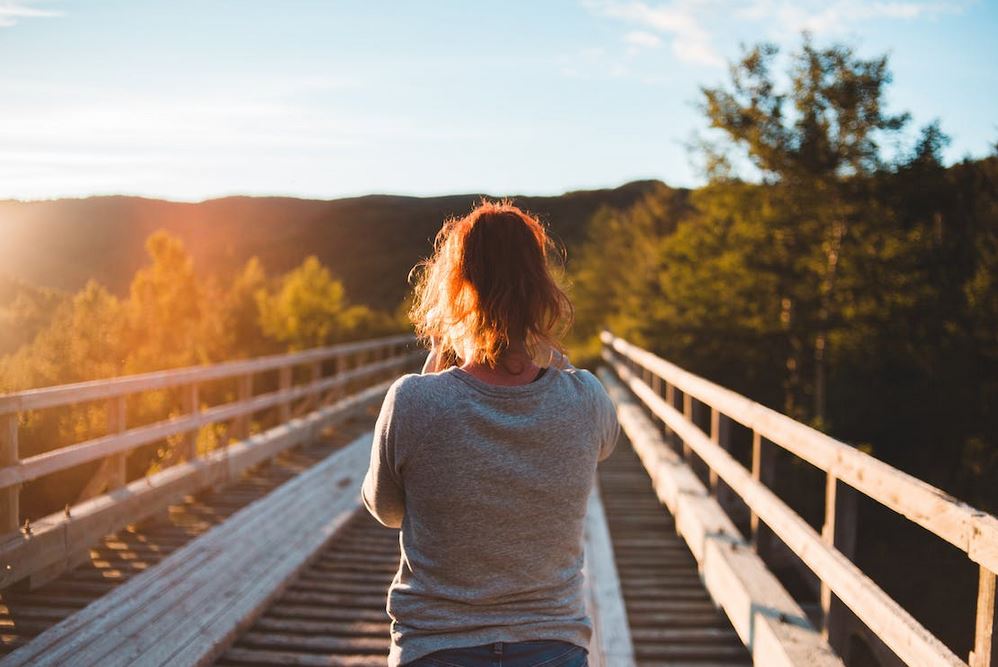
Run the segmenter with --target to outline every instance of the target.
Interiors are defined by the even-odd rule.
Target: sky
[[[737,58],[742,46],[770,40],[786,51],[800,47],[802,30],[811,31],[818,47],[845,41],[865,58],[887,54],[894,79],[888,90],[888,111],[911,111],[910,138],[936,117],[952,140],[944,155],[948,162],[991,153],[998,137],[998,1],[718,0],[529,0],[498,2],[447,0],[419,2],[255,0],[0,0],[0,198],[33,199],[102,194],[131,194],[187,201],[237,194],[330,198],[375,193],[426,195],[481,192],[493,195],[542,194],[615,186],[637,179],[658,178],[674,186],[696,187],[704,180],[686,146],[706,125],[697,106],[701,87],[727,83],[727,62]]]

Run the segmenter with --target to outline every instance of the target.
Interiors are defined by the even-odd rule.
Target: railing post
[[[336,368],[335,370],[336,376],[341,378],[348,368],[347,360],[345,355],[341,353],[336,358]],[[336,399],[342,399],[346,394],[346,385],[340,384],[336,389],[334,395]]]
[[[199,386],[197,383],[192,383],[184,388],[182,399],[182,408],[186,414],[192,416],[197,415],[200,411]],[[186,461],[190,461],[197,457],[197,441],[200,427],[196,427],[184,434],[183,455]]]
[[[282,366],[279,371],[279,392],[286,393],[290,391],[292,384],[292,366]],[[284,423],[290,421],[291,417],[291,405],[290,401],[283,401],[279,407],[280,422]]]
[[[752,450],[752,478],[771,489],[775,474],[775,462],[774,453],[771,447],[764,446],[761,435],[753,429]],[[773,536],[766,526],[762,524],[754,511],[750,511],[750,527],[753,545],[757,554],[765,561],[772,557],[772,544]]]
[[[856,532],[856,492],[841,482],[829,472],[826,476],[825,518],[821,536],[825,542],[851,559],[855,552]],[[820,600],[822,611],[822,633],[829,645],[841,655],[846,649],[846,622],[849,611],[833,594],[825,581],[820,582]]]
[[[970,654],[969,661],[969,667],[989,667],[993,664],[992,660],[998,656],[998,635],[995,631],[998,620],[996,613],[996,574],[982,565],[980,567],[974,647]]]
[[[18,413],[0,415],[0,468],[15,464],[19,461],[18,444]],[[20,525],[19,518],[19,502],[20,484],[15,484],[0,490],[0,534],[4,534],[18,530]]]
[[[709,405],[710,413],[710,438],[713,443],[720,445],[720,423],[722,415],[715,407]],[[718,497],[718,491],[719,479],[716,471],[711,467],[708,474],[709,476],[709,488],[710,494],[716,498]]]
[[[693,408],[692,397],[688,392],[684,391],[683,394],[683,414],[686,421],[693,423]],[[682,443],[682,454],[685,461],[690,462],[692,451],[685,439]]]
[[[126,397],[123,395],[107,400],[107,427],[108,433],[120,434],[126,430]],[[127,480],[127,461],[128,451],[110,455],[108,462],[107,489],[113,490],[124,486]]]
[[[668,405],[674,408],[676,407],[675,402],[675,389],[673,384],[667,382],[665,393],[665,400]],[[665,427],[665,433],[667,441],[675,451],[676,446],[676,439],[672,430],[667,424]]]
[[[253,388],[253,378],[252,374],[246,374],[239,377],[237,381],[237,399],[240,404],[248,401],[252,398]],[[247,412],[237,417],[234,421],[234,432],[235,438],[239,441],[245,440],[249,437],[250,423],[252,415]]]
[[[737,521],[738,517],[734,516],[736,510],[741,508],[734,503],[735,497],[729,486],[719,479],[717,473],[711,468],[709,475],[711,493],[716,497],[719,504],[728,516]],[[727,452],[731,452],[731,419],[711,406],[711,440]],[[744,512],[740,512],[742,519],[744,521]]]
[[[307,403],[310,409],[316,409],[322,404],[320,393],[318,389],[318,385],[322,378],[322,361],[317,361],[310,364],[309,369],[310,382],[312,386]]]

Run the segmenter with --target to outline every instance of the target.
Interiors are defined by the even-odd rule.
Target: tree
[[[772,71],[778,48],[768,43],[747,50],[732,67],[729,87],[702,88],[702,107],[711,127],[722,132],[724,142],[742,152],[758,170],[767,186],[765,209],[780,213],[766,217],[767,235],[772,244],[754,249],[756,266],[777,276],[779,318],[785,332],[788,355],[784,410],[800,419],[809,416],[819,425],[827,421],[826,407],[829,347],[835,329],[841,325],[843,314],[839,282],[844,255],[863,247],[864,179],[885,166],[880,147],[881,139],[898,133],[909,120],[908,114],[891,115],[884,112],[884,90],[891,80],[886,57],[864,60],[856,56],[851,48],[840,45],[818,50],[806,33],[801,51],[791,54],[788,71],[789,87],[780,90]],[[805,409],[801,399],[811,394],[811,410]]]
[[[345,339],[350,326],[346,316],[348,306],[344,287],[315,256],[308,256],[301,265],[281,278],[279,288],[272,294],[262,290],[257,292],[261,329],[265,335],[288,345],[289,350],[299,350],[327,344]]]

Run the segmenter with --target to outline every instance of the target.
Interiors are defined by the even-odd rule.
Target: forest
[[[987,156],[945,165],[941,154],[949,139],[936,121],[912,133],[908,113],[889,114],[885,102],[891,78],[886,57],[862,59],[846,44],[820,48],[807,38],[788,58],[766,43],[745,50],[725,85],[701,90],[700,107],[712,131],[693,146],[710,182],[688,195],[663,188],[631,207],[601,209],[590,222],[587,239],[574,255],[572,275],[577,314],[575,334],[591,359],[597,352],[594,334],[603,327],[686,368],[819,429],[988,512],[998,511],[998,147]],[[857,562],[873,579],[950,645],[968,649],[977,571],[954,549],[871,502],[859,501]],[[795,458],[777,469],[776,491],[816,527],[821,523],[823,477]],[[944,583],[935,574],[953,573]]]

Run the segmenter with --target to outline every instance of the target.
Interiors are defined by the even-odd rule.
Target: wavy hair
[[[560,341],[574,320],[574,308],[557,281],[563,275],[564,249],[554,242],[539,219],[515,206],[509,200],[491,201],[484,199],[466,216],[446,220],[436,236],[432,256],[416,265],[408,276],[411,283],[416,275],[413,304],[408,314],[422,343],[433,346],[444,366],[470,361],[494,368],[500,364],[509,371],[502,354],[513,344],[523,340],[532,360],[540,366],[548,366],[557,358],[555,352],[565,355]]]

